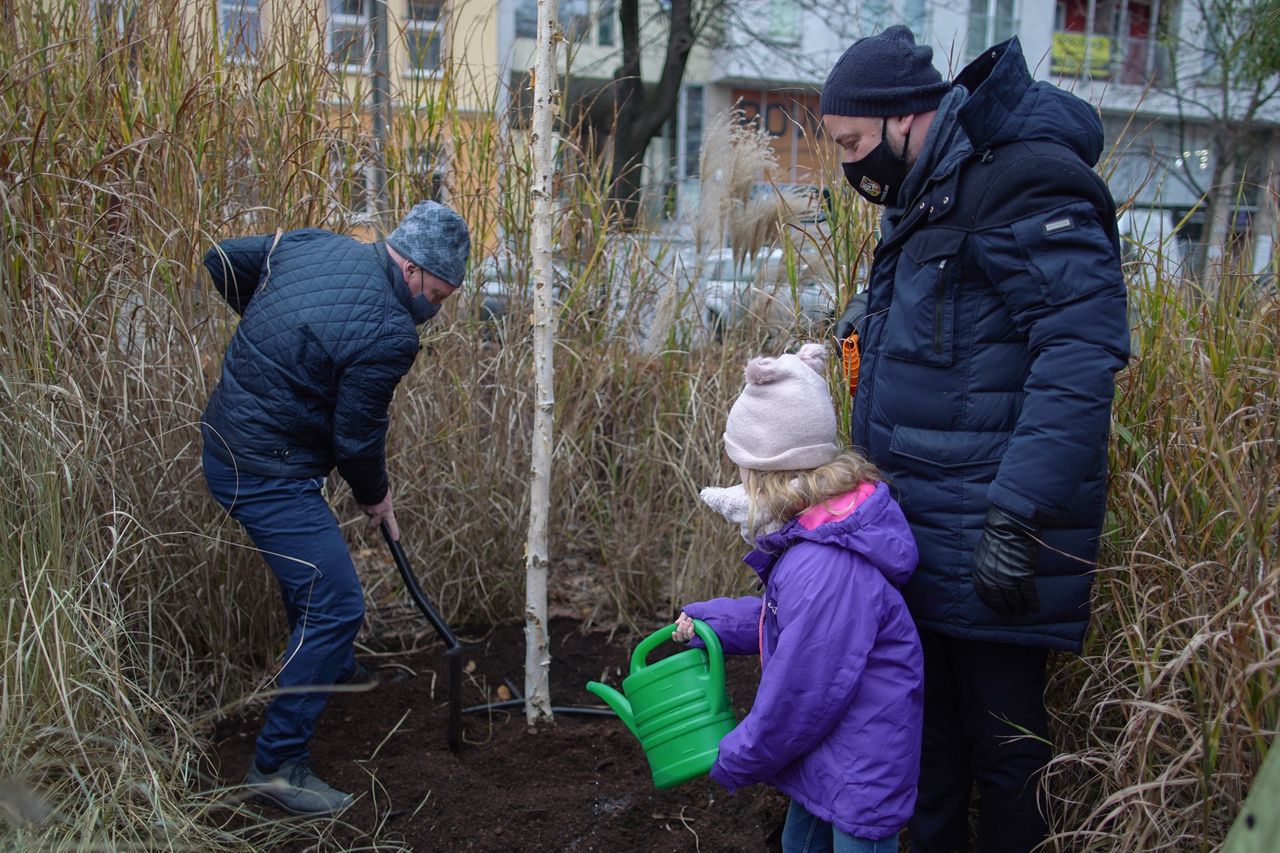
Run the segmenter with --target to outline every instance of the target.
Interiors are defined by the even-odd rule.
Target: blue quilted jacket
[[[1127,361],[1129,336],[1113,199],[1093,168],[1103,147],[1102,127],[1095,109],[1057,87],[1031,80],[1016,38],[988,50],[961,73],[936,116],[922,157],[904,187],[904,207],[886,213],[884,237],[875,254],[860,341],[862,364],[852,425],[853,441],[889,475],[919,547],[920,565],[904,591],[918,626],[961,638],[1078,650],[1088,622],[1091,576],[1105,507],[1108,435],[1115,374]],[[979,601],[972,580],[973,554],[991,503],[1038,525],[1042,530],[1036,581],[1042,610],[1010,622]]]
[[[242,318],[227,348],[220,380],[206,407],[201,425],[208,450],[237,469],[264,476],[301,478],[327,475],[336,466],[360,504],[375,504],[386,495],[385,448],[389,405],[396,386],[412,365],[420,346],[408,286],[381,243],[367,244],[323,230],[305,229],[283,233],[277,244],[274,235],[225,240],[203,258],[216,286]]]

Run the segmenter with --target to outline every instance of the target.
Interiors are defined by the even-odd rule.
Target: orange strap
[[[858,347],[858,332],[853,332],[841,342],[842,363],[845,377],[848,383],[851,399],[855,396],[857,387],[860,367],[860,355]]]

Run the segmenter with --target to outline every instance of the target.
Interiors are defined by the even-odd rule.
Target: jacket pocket
[[[964,231],[930,228],[912,237],[905,243],[896,267],[892,297],[884,332],[884,353],[890,357],[936,366],[949,366],[953,361],[957,285]]]
[[[913,459],[940,468],[956,468],[997,464],[1002,459],[1012,434],[1007,431],[986,431],[940,430],[895,426],[890,441],[890,452],[897,456]]]
[[[1066,304],[1107,286],[1120,286],[1121,278],[1119,258],[1111,239],[1104,230],[1095,210],[1088,202],[1077,202],[1062,208],[1015,222],[1011,227],[1031,276],[1039,286],[1044,302],[1052,307]]]

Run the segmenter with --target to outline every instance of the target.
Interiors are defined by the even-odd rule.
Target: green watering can
[[[623,693],[598,682],[587,682],[586,689],[607,703],[640,741],[650,764],[655,786],[659,789],[669,788],[709,772],[717,757],[720,740],[737,724],[726,693],[722,647],[714,631],[704,622],[693,619],[696,634],[704,642],[706,649],[690,649],[648,665],[645,658],[660,644],[671,639],[675,624],[658,630],[640,643],[633,652],[630,673],[622,682]]]

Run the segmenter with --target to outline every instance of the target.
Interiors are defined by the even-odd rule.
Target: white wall
[[[856,38],[857,17],[841,9],[802,12],[800,3],[794,4],[796,23],[793,39],[771,32],[770,20],[783,5],[779,0],[743,0],[734,4],[735,13],[745,25],[728,34],[731,46],[714,51],[709,76],[709,82],[801,83],[820,84],[843,50]],[[746,26],[773,39],[775,44],[763,44],[754,40]]]

